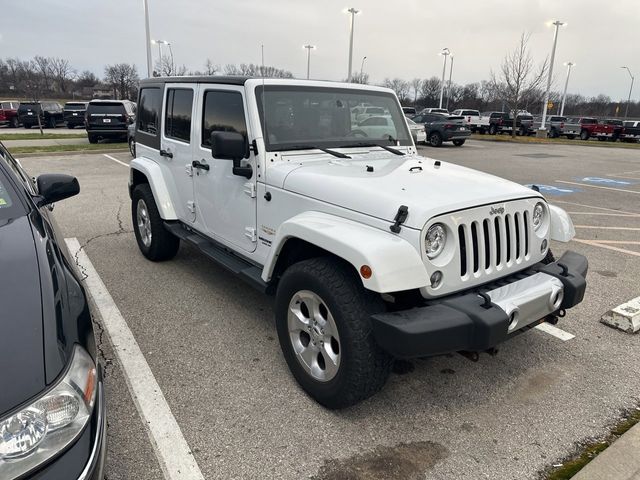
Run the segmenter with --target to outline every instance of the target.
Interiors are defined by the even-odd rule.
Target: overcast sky
[[[498,69],[504,54],[516,47],[521,31],[532,33],[530,45],[537,61],[541,61],[550,53],[554,31],[545,24],[550,20],[558,19],[569,23],[560,32],[555,66],[557,90],[563,86],[566,61],[574,61],[569,90],[589,96],[604,93],[616,100],[626,99],[630,82],[629,74],[619,67],[627,64],[640,79],[640,0],[238,0],[150,0],[151,37],[172,42],[176,62],[192,69],[202,69],[207,57],[217,64],[260,62],[260,43],[265,45],[265,63],[292,71],[297,76],[306,76],[306,52],[301,46],[306,43],[316,44],[317,49],[312,52],[311,77],[338,81],[347,77],[349,16],[344,12],[350,5],[363,11],[356,17],[353,68],[359,70],[363,56],[367,57],[363,68],[373,82],[380,82],[386,77],[421,78],[441,75],[442,58],[436,54],[446,46],[455,54],[453,82],[465,83],[487,79],[491,69]],[[135,63],[142,77],[146,75],[143,0],[1,0],[3,21],[0,27],[0,57],[30,58],[36,55],[66,57],[78,70],[89,69],[102,77],[104,64],[124,62]],[[632,97],[640,99],[640,81]]]

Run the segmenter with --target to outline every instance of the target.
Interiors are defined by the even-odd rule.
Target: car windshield
[[[21,205],[17,200],[8,179],[4,174],[3,170],[0,167],[0,226],[7,220],[20,216],[24,213]],[[0,159],[1,157],[1,152],[0,153]]]
[[[413,144],[403,113],[395,96],[383,91],[360,90],[348,88],[336,88],[278,85],[269,85],[256,87],[256,95],[266,148],[271,151],[320,147],[331,148],[355,146],[364,142],[376,144],[409,146]]]

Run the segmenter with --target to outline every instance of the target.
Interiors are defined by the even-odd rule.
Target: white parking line
[[[563,341],[567,341],[572,339],[576,336],[572,334],[545,322],[533,327],[537,329],[553,336]]]
[[[205,480],[175,418],[172,413],[160,388],[132,333],[98,274],[76,238],[69,238],[65,240],[69,249],[75,257],[80,268],[86,275],[85,284],[102,318],[103,327],[109,338],[124,374],[131,395],[144,424],[148,429],[148,433],[156,455],[166,480]]]
[[[640,227],[620,227],[600,226],[578,225],[574,225],[575,228],[588,229],[594,229],[613,230],[634,231],[640,231]]]
[[[627,254],[640,257],[640,252],[635,251],[621,248],[606,244],[598,241],[573,238],[572,240],[576,242],[605,249]]]
[[[623,213],[631,215],[639,215],[640,217],[640,212],[630,212],[622,210],[609,208],[598,206],[587,205],[579,203],[565,201],[559,200],[554,200],[553,203],[559,203],[578,206],[586,208],[609,211],[619,213]]]
[[[126,167],[129,167],[129,164],[126,163],[117,159],[112,156],[107,154],[103,154],[103,156],[107,157],[109,159],[122,165]]]
[[[568,181],[556,180],[556,182],[561,183],[574,185],[586,187],[603,189],[622,192],[635,194],[639,194],[640,196],[640,191],[636,191],[632,190],[624,189],[609,187],[600,186]]]

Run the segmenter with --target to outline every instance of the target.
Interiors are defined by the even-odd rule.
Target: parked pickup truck
[[[452,115],[457,116],[463,116],[467,126],[472,133],[479,133],[484,134],[489,128],[489,117],[481,115],[478,110],[466,109],[458,109],[454,111],[453,110]]]
[[[624,130],[621,139],[626,142],[640,142],[640,121],[624,121],[623,124]]]
[[[620,138],[623,130],[622,121],[613,119],[609,120],[604,120],[598,121],[597,119],[590,117],[584,117],[579,119],[580,127],[580,137],[583,141],[593,137],[601,141],[609,140],[614,141]]]
[[[513,115],[505,112],[491,112],[486,114],[489,118],[489,133],[493,135],[501,133],[511,133],[513,130]],[[523,136],[528,135],[533,132],[533,117],[527,113],[518,113],[516,117],[516,133]]]
[[[577,120],[568,118],[563,116],[551,115],[546,118],[545,127],[547,129],[549,138],[558,138],[563,136],[569,139],[573,139],[580,134],[580,124]],[[542,117],[538,117],[534,120],[533,127],[534,131],[539,129],[542,124]]]
[[[266,295],[275,295],[275,326],[283,355],[293,377],[310,396],[329,409],[354,405],[382,389],[396,358],[415,358],[459,352],[475,357],[547,320],[553,322],[584,299],[588,266],[586,257],[569,251],[556,260],[550,252],[551,240],[569,242],[575,233],[569,214],[547,201],[538,191],[485,173],[418,155],[398,100],[393,90],[367,85],[314,81],[215,76],[148,78],[140,82],[135,136],[136,156],[130,163],[129,188],[133,229],[139,250],[150,261],[168,260],[177,254],[181,242],[191,245],[182,255],[201,253]],[[242,345],[213,345],[210,358],[251,347],[251,332],[272,329],[261,317],[209,327],[236,329]],[[387,112],[388,129],[363,131],[351,121],[352,109],[364,101]],[[524,341],[517,344],[526,364],[538,361]],[[154,269],[154,275],[174,275],[177,267]],[[237,294],[238,309],[247,297]],[[189,305],[180,297],[175,305]],[[203,298],[214,308],[216,300]]]
[[[14,128],[18,127],[20,123],[18,118],[18,114],[19,102],[15,101],[4,101],[0,103],[0,125],[7,125]]]

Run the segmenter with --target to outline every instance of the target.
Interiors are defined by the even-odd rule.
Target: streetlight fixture
[[[361,64],[360,77],[360,81],[364,83],[363,80],[363,69],[365,61],[368,58],[365,56],[363,56]]]
[[[143,0],[143,4],[145,19],[146,44],[147,67],[148,69],[148,77],[152,77],[152,62],[151,47],[150,28],[149,15],[148,0]]]
[[[354,23],[355,15],[362,12],[352,7],[347,10],[347,13],[351,13],[350,32],[349,55],[348,67],[349,69],[347,78],[347,82],[351,82],[352,76],[352,67],[353,47]]]
[[[567,66],[567,72],[564,89],[561,106],[560,112],[560,116],[563,116],[564,112],[565,105],[568,85],[571,71],[572,67],[576,65],[575,63],[571,62],[565,62],[564,65]]]
[[[308,44],[303,46],[304,49],[307,49],[307,74],[306,78],[309,79],[310,77],[310,54],[311,50],[317,48],[313,45]]]
[[[442,108],[444,91],[445,76],[447,56],[451,55],[451,53],[448,48],[445,47],[439,54],[440,55],[444,57],[443,68],[442,72],[441,87],[439,103],[439,108]]]
[[[151,43],[155,45],[158,45],[159,53],[159,68],[162,68],[162,57],[163,59],[162,50],[162,45],[167,45],[169,48],[171,53],[172,63],[173,66],[173,56],[170,42],[169,42],[165,40],[157,40],[153,39],[152,38]],[[160,74],[160,72],[157,73]]]
[[[446,107],[445,107],[448,111],[449,107],[449,100],[451,95],[452,75],[454,56],[452,53],[450,56],[451,61],[450,62],[450,73],[448,83],[447,94]]]
[[[631,83],[629,92],[628,99],[625,111],[625,117],[623,118],[627,119],[628,115],[628,112],[630,101],[631,96],[634,82],[634,77],[631,72],[629,68],[627,66],[623,66],[620,68],[626,69],[631,78]]]
[[[550,61],[548,73],[547,85],[544,100],[542,120],[540,130],[545,130],[545,126],[551,86],[555,54],[557,43],[559,28],[561,26],[566,26],[568,24],[557,20],[550,24],[555,26],[554,38]]]

